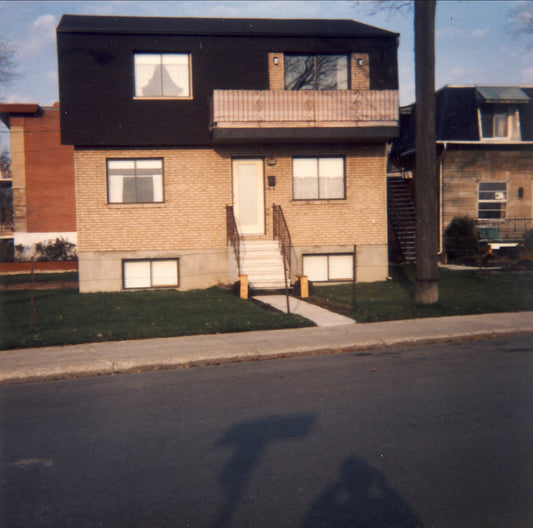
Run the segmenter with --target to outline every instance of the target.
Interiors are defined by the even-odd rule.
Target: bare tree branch
[[[355,6],[359,8],[363,7],[369,16],[374,16],[380,13],[385,13],[390,16],[398,14],[400,12],[408,12],[412,11],[415,0],[359,0],[354,2]]]
[[[0,40],[0,85],[6,85],[17,77],[20,73],[16,67],[15,60],[16,52],[4,41]]]

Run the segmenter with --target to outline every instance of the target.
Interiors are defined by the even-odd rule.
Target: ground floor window
[[[142,260],[123,260],[123,285],[125,289],[176,287],[179,286],[179,263],[178,259],[146,259]]]
[[[345,179],[344,158],[340,157],[295,157],[293,160],[293,198],[296,200],[320,200],[341,199],[345,199]]]
[[[507,189],[507,184],[504,182],[480,182],[478,189],[478,219],[502,219],[506,217]]]
[[[334,281],[353,280],[353,254],[321,254],[319,255],[303,255],[303,274],[307,276],[310,281],[321,282]]]

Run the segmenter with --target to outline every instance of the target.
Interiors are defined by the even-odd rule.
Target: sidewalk
[[[375,349],[397,346],[432,343],[486,337],[533,333],[533,312],[510,313],[446,317],[375,323],[334,325],[295,329],[208,335],[98,343],[7,351],[0,351],[0,383],[11,383],[82,376],[215,364],[225,362],[308,355],[323,353]]]

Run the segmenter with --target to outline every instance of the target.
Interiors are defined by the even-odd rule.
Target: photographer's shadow
[[[312,504],[306,515],[302,528],[418,528],[422,527],[421,522],[409,506],[387,483],[383,474],[370,466],[360,459],[352,456],[345,460],[341,468],[339,480],[327,488]]]

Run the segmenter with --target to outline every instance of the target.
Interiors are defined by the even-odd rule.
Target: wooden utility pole
[[[415,75],[416,97],[416,162],[415,175],[416,197],[416,283],[415,302],[423,304],[437,303],[439,294],[437,253],[438,249],[438,192],[436,166],[435,101],[435,24],[436,0],[416,0],[414,4],[415,10],[414,24],[415,34]]]

